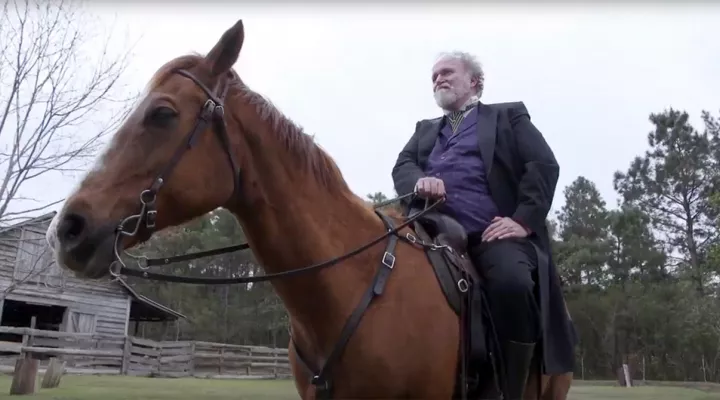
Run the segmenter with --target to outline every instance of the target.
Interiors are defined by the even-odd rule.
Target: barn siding
[[[0,233],[0,279],[12,280],[15,262],[18,250],[18,245],[20,238],[21,229],[16,229]]]
[[[67,307],[69,311],[76,311],[96,315],[95,332],[100,333],[125,335],[130,303],[128,294],[118,284],[107,281],[87,281],[74,278],[70,272],[57,268],[52,265],[44,275],[30,281],[17,284],[6,297],[7,299],[41,304],[56,305]],[[0,293],[13,283],[16,263],[18,259],[18,245],[22,236],[22,231],[27,230],[26,236],[33,236],[36,241],[48,229],[50,219],[15,229],[11,229],[0,233]],[[45,250],[49,251],[48,244],[44,244]]]

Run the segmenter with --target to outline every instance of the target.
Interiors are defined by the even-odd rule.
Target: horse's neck
[[[315,149],[302,142],[303,137],[295,138],[286,135],[305,135],[293,130],[288,121],[262,104],[264,100],[256,98],[239,104],[233,116],[243,122],[246,136],[235,137],[244,152],[243,160],[248,171],[245,192],[251,201],[233,211],[242,222],[254,254],[267,273],[282,272],[318,264],[337,258],[383,234],[384,230],[380,220],[361,199],[350,191],[339,176],[331,173],[324,174],[303,160]],[[294,322],[306,327],[321,343],[323,336],[335,334],[355,305],[356,292],[362,291],[370,281],[378,260],[380,249],[373,249],[331,266],[292,277],[275,279],[272,283]],[[297,145],[284,143],[286,139],[301,141]],[[283,129],[287,131],[280,134],[275,129]]]
[[[381,222],[370,219],[368,210],[358,201],[351,198],[335,197],[307,188],[306,194],[289,192],[281,198],[274,198],[269,194],[268,204],[253,210],[252,217],[244,213],[243,224],[257,259],[267,273],[277,273],[319,264],[339,257],[381,235],[383,231]],[[372,278],[379,256],[376,249],[359,254],[335,265],[292,277],[275,279],[272,284],[283,302],[293,322],[297,334],[305,336],[305,342],[319,351],[337,335],[347,317],[352,312],[358,293],[366,288]]]

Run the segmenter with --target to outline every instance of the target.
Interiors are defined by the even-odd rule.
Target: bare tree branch
[[[43,277],[42,284],[50,286],[47,281],[54,275],[62,281],[64,281],[64,271],[56,268],[54,272],[52,268],[56,265],[52,257],[48,257],[49,253],[49,248],[42,237],[36,238],[20,239],[4,238],[1,240],[2,244],[14,246],[18,247],[18,255],[16,259],[15,266],[14,276],[7,286],[0,291],[0,298],[3,298],[23,284],[32,281],[38,281],[38,278]],[[30,264],[23,263],[21,260],[31,260]]]
[[[16,210],[15,203],[23,198],[22,192],[29,182],[47,174],[81,170],[94,158],[103,144],[103,138],[115,129],[129,111],[135,96],[126,95],[121,80],[128,65],[130,51],[116,55],[108,37],[98,49],[95,44],[98,35],[87,28],[93,25],[76,3],[68,0],[49,1],[37,0],[8,0],[1,9],[0,22],[0,148],[0,225],[4,225],[59,203],[51,201],[45,206]]]
[[[3,222],[7,222],[10,219],[19,217],[20,218],[30,218],[25,215],[33,212],[41,211],[58,204],[64,201],[64,197],[63,199],[57,200],[46,204],[42,206],[29,209],[25,209],[21,211],[17,212],[6,212],[3,216]]]

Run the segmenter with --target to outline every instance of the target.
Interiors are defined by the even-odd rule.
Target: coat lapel
[[[477,126],[478,140],[480,151],[486,171],[486,175],[489,178],[493,165],[495,145],[496,144],[497,112],[492,108],[486,105],[480,103],[477,110],[478,114]]]
[[[428,122],[425,128],[425,133],[421,136],[419,146],[419,152],[425,161],[432,151],[439,135],[442,123],[443,118],[438,118],[428,121]]]

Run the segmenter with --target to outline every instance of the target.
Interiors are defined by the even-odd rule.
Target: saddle
[[[467,246],[468,236],[462,225],[453,218],[447,215],[436,212],[430,212],[418,218],[421,225],[425,230],[427,234],[441,243],[446,244],[453,248],[456,252],[465,253]]]
[[[447,301],[460,319],[461,337],[459,352],[460,356],[454,399],[465,399],[492,398],[498,389],[498,379],[499,369],[494,356],[499,353],[494,327],[482,286],[482,280],[467,253],[468,239],[467,233],[460,223],[450,216],[434,211],[430,211],[418,218],[411,227],[421,242],[435,246],[425,247],[425,252]],[[421,209],[409,208],[408,217],[416,213]]]

